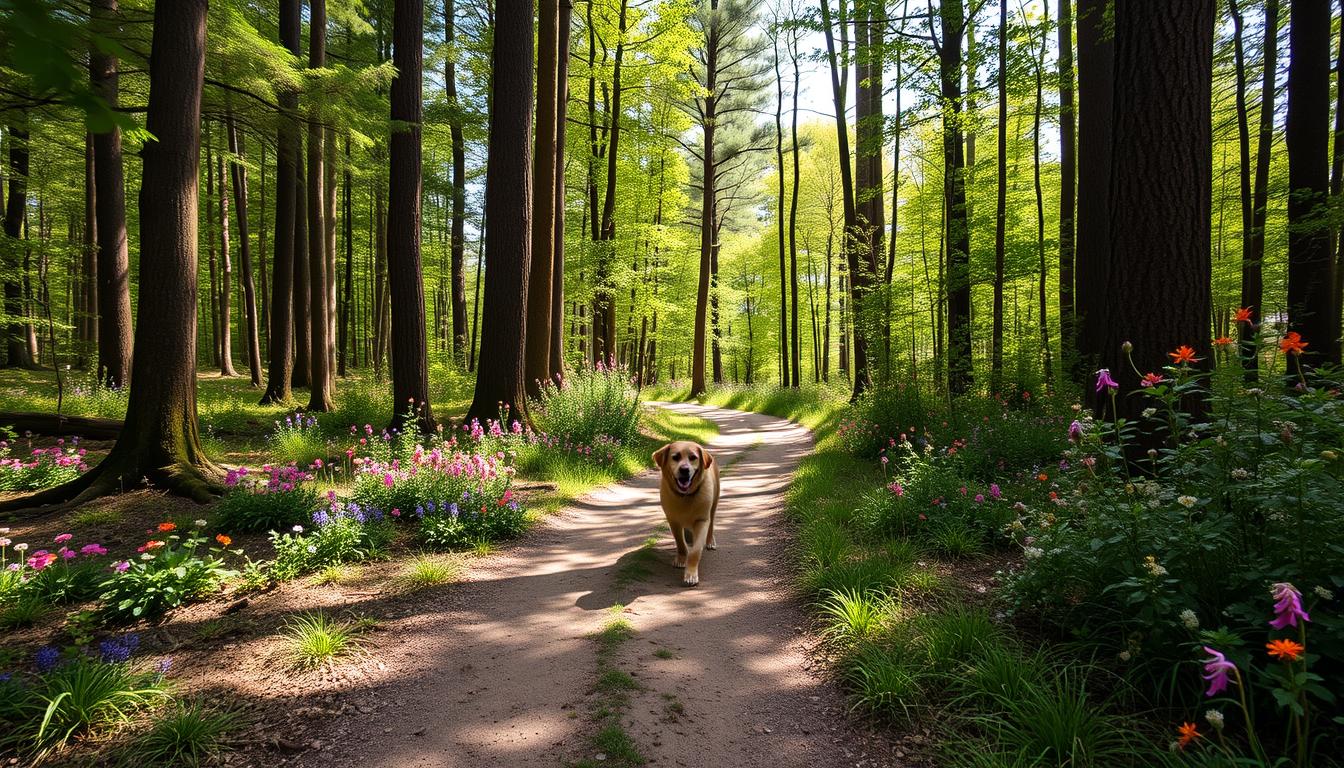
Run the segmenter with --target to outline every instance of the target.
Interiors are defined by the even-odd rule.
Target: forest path
[[[599,655],[593,635],[612,619],[616,603],[635,632],[606,661],[639,683],[620,710],[620,722],[648,763],[655,766],[872,766],[845,722],[841,693],[811,671],[800,628],[805,620],[786,573],[788,534],[782,524],[784,497],[793,471],[812,448],[812,435],[802,426],[763,415],[688,404],[660,405],[717,422],[721,434],[708,446],[724,468],[717,526],[718,551],[706,553],[698,588],[683,588],[658,500],[658,473],[651,471],[595,491],[540,524],[520,545],[474,563],[465,581],[428,593],[412,615],[388,621],[375,652],[381,671],[362,690],[350,692],[353,705],[318,728],[321,750],[304,754],[295,762],[313,766],[565,766],[580,761],[611,759],[589,741],[598,728],[591,713],[610,699],[596,688]],[[649,536],[657,536],[657,547],[644,547]]]

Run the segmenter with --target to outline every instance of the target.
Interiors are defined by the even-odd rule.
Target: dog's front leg
[[[707,537],[708,519],[704,518],[695,521],[690,528],[692,535],[683,576],[683,584],[687,586],[696,586],[699,581],[698,567],[703,553]]]
[[[685,567],[687,556],[687,546],[684,539],[685,529],[678,523],[669,519],[668,521],[677,549],[677,554],[673,561],[673,566],[678,568]]]

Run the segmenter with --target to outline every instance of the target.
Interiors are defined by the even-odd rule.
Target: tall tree
[[[93,134],[96,229],[97,233],[98,317],[98,381],[113,387],[126,386],[131,368],[132,330],[129,282],[129,262],[120,128],[114,122],[109,131]],[[95,45],[90,52],[90,70],[94,91],[113,109],[117,107],[119,87],[118,62],[115,55]],[[119,12],[117,0],[91,0],[91,17],[99,33],[105,35],[115,34]]]
[[[271,295],[268,342],[270,356],[266,390],[261,399],[261,404],[286,403],[292,398],[291,382],[294,364],[293,347],[294,338],[293,323],[294,261],[299,140],[298,129],[294,121],[298,105],[298,92],[284,88],[279,94],[279,103],[282,111],[277,132],[276,175],[273,274],[270,287]],[[300,0],[279,0],[279,36],[281,44],[297,57],[300,49]]]
[[[329,363],[330,333],[326,206],[325,133],[317,92],[310,95],[307,152],[307,204],[310,325],[309,411],[324,412],[331,409],[331,372]],[[326,62],[326,0],[310,0],[309,68],[322,69]]]
[[[196,406],[197,234],[201,91],[203,86],[207,0],[177,0],[156,2],[149,67],[149,97],[146,128],[156,138],[144,145],[140,204],[141,235],[138,315],[127,411],[122,431],[109,455],[93,469],[66,484],[0,504],[2,509],[30,509],[46,503],[77,502],[138,485],[143,479],[202,501],[211,497],[219,471],[205,455],[199,440]]]
[[[1082,385],[1101,357],[1103,324],[1108,296],[1105,270],[1110,258],[1110,204],[1112,165],[1112,120],[1114,96],[1114,38],[1107,10],[1110,0],[1078,0],[1077,29],[1078,93],[1078,183],[1074,277],[1075,293],[1075,334],[1074,379]],[[1092,393],[1094,388],[1084,387],[1084,393]]]
[[[1289,330],[1298,332],[1311,346],[1303,357],[1304,362],[1338,362],[1338,324],[1332,307],[1330,236],[1328,217],[1331,12],[1329,0],[1295,0],[1290,5],[1288,92],[1285,140],[1289,161],[1287,305]]]
[[[1059,165],[1061,178],[1059,236],[1059,306],[1062,365],[1067,372],[1076,357],[1076,333],[1074,285],[1076,186],[1076,116],[1074,100],[1074,26],[1072,0],[1060,0],[1058,32],[1058,57],[1057,64],[1059,95],[1060,153]]]
[[[858,0],[855,5],[856,17],[856,82],[855,167],[857,228],[855,234],[859,239],[856,255],[862,256],[852,274],[855,296],[855,329],[866,336],[877,318],[865,301],[879,277],[878,257],[882,253],[885,226],[882,157],[884,130],[882,103],[883,26],[887,23],[884,4],[871,0]],[[855,366],[854,397],[860,395],[871,383],[871,365]],[[881,371],[888,372],[890,363],[884,352]],[[869,357],[871,361],[871,345],[866,345]]]
[[[432,432],[434,424],[429,398],[425,311],[421,259],[421,172],[423,45],[423,0],[393,0],[393,62],[398,75],[392,81],[390,99],[393,129],[390,142],[388,235],[388,285],[391,308],[391,369],[393,390],[393,425],[402,426],[410,410],[415,408],[416,425],[422,432]]]
[[[964,150],[962,120],[962,42],[966,23],[962,0],[944,0],[940,7],[941,38],[936,41],[943,106],[944,205],[945,216],[947,320],[947,353],[948,385],[951,392],[959,394],[970,390],[973,379],[972,354],[970,250],[969,223],[965,185],[966,161]]]
[[[444,13],[445,21],[445,40],[450,47],[445,66],[445,87],[449,108],[449,125],[452,159],[452,213],[450,255],[450,294],[453,338],[452,347],[454,359],[460,366],[466,362],[467,316],[464,259],[466,203],[466,173],[462,107],[458,97],[456,51],[451,48],[456,43],[456,20],[454,0],[446,0]]]
[[[553,381],[564,372],[564,286],[565,174],[565,158],[567,111],[569,98],[568,75],[571,41],[572,0],[559,0],[558,35],[559,48],[557,78],[557,139],[555,149],[555,190],[553,195],[555,231],[553,239],[553,258],[551,294],[551,335],[548,374]]]
[[[997,393],[1002,385],[1003,359],[1003,321],[1006,237],[1007,161],[1008,157],[1007,142],[1008,98],[1007,92],[1008,74],[1007,51],[1008,25],[1007,0],[1000,0],[1000,24],[998,38],[999,69],[998,73],[997,182],[995,245],[991,349],[991,388]]]
[[[531,169],[533,102],[533,22],[531,0],[499,0],[491,61],[493,77],[486,182],[485,262],[489,264],[485,277],[484,316],[481,320],[480,347],[491,351],[479,359],[474,397],[466,418],[485,420],[499,417],[501,408],[507,408],[513,418],[525,419],[524,376],[524,343],[531,241],[532,180]]]
[[[550,379],[550,363],[551,323],[559,320],[552,318],[552,283],[556,242],[556,147],[563,139],[563,127],[557,123],[558,105],[558,76],[560,43],[559,12],[557,0],[539,0],[536,131],[533,164],[530,270],[528,279],[525,342],[525,390],[530,397],[539,397],[542,384]],[[619,123],[619,113],[613,117],[613,130]]]
[[[228,136],[229,152],[233,159],[229,166],[235,203],[234,207],[238,230],[241,277],[244,296],[244,320],[248,351],[249,368],[252,387],[261,386],[261,357],[259,335],[258,303],[255,293],[248,222],[247,203],[248,197],[246,167],[243,162],[244,148],[231,111],[226,116],[226,128]]]
[[[24,230],[28,202],[27,189],[29,170],[29,137],[25,114],[8,126],[7,135],[9,169],[8,178],[8,196],[5,209],[4,230],[7,239],[4,244],[3,261],[5,272],[3,285],[4,297],[4,311],[10,321],[6,328],[7,365],[11,367],[32,367],[35,363],[26,344],[26,332],[23,321],[24,311],[21,277],[25,271],[19,258],[20,247],[19,242]]]
[[[237,376],[232,357],[232,312],[231,308],[232,286],[232,262],[230,250],[231,241],[228,219],[228,188],[224,170],[225,162],[224,153],[215,154],[218,186],[217,208],[220,226],[220,256],[219,331],[218,345],[220,358],[221,376]],[[207,175],[211,173],[211,168],[206,168]]]
[[[1139,374],[1161,371],[1170,351],[1186,344],[1205,354],[1209,348],[1212,137],[1211,110],[1214,1],[1201,0],[1178,4],[1159,15],[1139,0],[1117,0],[1114,7],[1112,128],[1109,152],[1112,158],[1109,186],[1109,252],[1103,252],[1104,272],[1085,276],[1102,282],[1089,290],[1106,292],[1108,299],[1100,316],[1089,306],[1088,325],[1095,324],[1100,362],[1120,384],[1122,412],[1136,416],[1143,400],[1122,396],[1139,388]],[[1092,80],[1084,80],[1080,91],[1084,121],[1093,102],[1086,100]],[[1080,179],[1080,198],[1092,178]],[[1125,342],[1132,342],[1132,353],[1125,352]]]

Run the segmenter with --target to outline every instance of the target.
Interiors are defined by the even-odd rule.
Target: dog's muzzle
[[[690,494],[694,471],[687,467],[683,467],[678,470],[674,479],[677,491],[683,494]]]

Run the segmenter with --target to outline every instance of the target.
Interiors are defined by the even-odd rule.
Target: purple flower
[[[1277,602],[1274,607],[1277,617],[1268,623],[1275,629],[1283,629],[1289,626],[1296,627],[1299,618],[1304,622],[1310,622],[1310,617],[1303,609],[1301,602],[1301,594],[1292,584],[1285,582],[1273,584],[1272,593]]]
[[[1077,420],[1073,420],[1068,429],[1068,439],[1071,443],[1075,443],[1081,441],[1084,435],[1082,424]]]
[[[1001,498],[1001,491],[1000,486],[996,483],[991,483],[989,487],[990,494],[992,498],[997,499]]]
[[[165,657],[160,659],[156,665],[157,672],[161,675],[167,674],[171,667],[173,662],[172,657]]]
[[[40,672],[47,672],[55,668],[59,662],[60,658],[60,650],[54,646],[45,646],[36,652],[34,661],[36,669]]]
[[[100,658],[107,663],[122,663],[128,661],[131,655],[131,649],[126,643],[124,638],[110,638],[100,642],[99,647]]]
[[[130,565],[129,561],[124,560],[117,563],[112,566],[115,571],[119,573],[123,573],[129,569]]]
[[[1205,645],[1203,650],[1211,656],[1204,663],[1205,673],[1202,677],[1210,684],[1205,695],[1211,698],[1227,689],[1229,681],[1229,674],[1236,672],[1236,665],[1227,660],[1224,654]]]
[[[1097,371],[1096,392],[1100,393],[1106,388],[1113,390],[1118,389],[1118,385],[1112,377],[1110,373],[1109,369],[1104,368]]]

